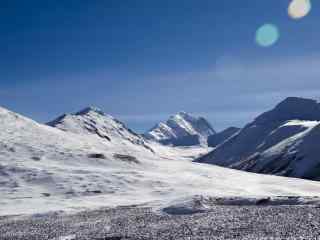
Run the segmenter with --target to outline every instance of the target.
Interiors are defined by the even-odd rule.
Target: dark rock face
[[[84,108],[85,109],[78,111],[80,112],[75,113],[75,115],[80,115],[78,116],[89,114],[87,113],[94,112],[100,115],[105,116],[105,113],[100,109],[96,107],[88,107]]]
[[[135,157],[130,155],[118,154],[114,154],[113,157],[117,159],[125,162],[138,164],[141,162]]]
[[[106,156],[104,154],[100,153],[92,153],[88,154],[89,159],[90,158],[105,159],[106,159]]]
[[[291,97],[284,100],[273,109],[260,115],[252,122],[246,125],[245,127],[221,144],[210,153],[196,160],[198,162],[207,163],[260,173],[272,174],[295,177],[310,178],[317,179],[319,171],[314,169],[318,165],[315,156],[319,154],[315,148],[313,143],[320,140],[318,136],[319,127],[315,127],[312,131],[306,133],[301,140],[296,140],[292,137],[297,135],[309,129],[307,125],[301,124],[286,124],[290,122],[295,121],[301,122],[306,121],[320,121],[320,105],[315,100]],[[215,140],[215,136],[209,138],[209,142]],[[211,146],[217,142],[211,142]]]
[[[222,143],[230,137],[236,133],[240,130],[240,128],[234,127],[230,127],[218,133],[210,136],[208,138],[208,146],[213,147],[215,147]]]
[[[62,114],[62,115],[51,121],[46,123],[46,125],[53,127],[54,127],[59,124],[63,122],[63,121],[67,116],[67,114]]]
[[[191,146],[200,145],[200,140],[198,135],[189,135],[191,136],[186,136],[178,138],[171,139],[167,139],[159,142],[165,145],[182,146]]]
[[[256,118],[254,122],[256,124],[267,124],[271,122],[283,122],[289,120],[310,120],[310,121],[314,120],[319,121],[320,119],[320,104],[316,101],[311,99],[307,99],[294,97],[289,97],[280,103],[272,110],[264,113]]]

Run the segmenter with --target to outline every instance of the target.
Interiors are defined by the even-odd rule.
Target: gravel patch
[[[170,239],[174,240],[197,239],[314,239],[320,239],[320,205],[298,205],[242,206],[226,205],[224,206],[212,206],[209,211],[191,214],[174,215],[163,212],[155,212],[151,208],[133,207],[120,207],[112,209],[103,209],[92,211],[86,211],[75,214],[53,213],[43,215],[23,216],[4,216],[0,218],[0,240],[9,240],[77,240],[92,239],[96,240],[153,239]]]

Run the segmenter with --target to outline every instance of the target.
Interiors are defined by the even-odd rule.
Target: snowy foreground
[[[126,129],[124,125],[109,116],[102,115],[99,111],[90,110],[75,116],[67,116],[67,125],[61,118],[59,124],[64,130],[40,124],[0,107],[0,217],[0,239],[71,239],[75,233],[81,234],[75,239],[123,239],[100,237],[111,228],[111,232],[124,234],[127,228],[133,240],[136,233],[146,234],[141,239],[149,239],[146,235],[149,230],[159,234],[159,239],[168,239],[165,234],[170,230],[178,232],[186,226],[192,225],[192,231],[201,236],[202,228],[214,230],[217,236],[226,236],[232,239],[232,235],[241,231],[254,239],[254,230],[259,221],[264,221],[257,234],[265,235],[277,229],[294,235],[299,233],[289,230],[300,225],[302,236],[310,236],[319,232],[317,228],[319,221],[318,199],[312,197],[320,197],[320,182],[316,182],[298,179],[261,175],[192,162],[195,157],[207,153],[208,149],[204,147],[176,148],[165,146],[146,140]],[[280,223],[285,223],[287,217],[292,223],[285,231]],[[136,208],[118,208],[131,205],[140,205]],[[197,197],[201,200],[194,200],[195,196],[211,196],[207,198]],[[71,238],[54,238],[69,235]],[[96,234],[98,238],[87,238]],[[95,210],[108,207],[109,210]],[[287,196],[282,199],[275,196]],[[305,196],[298,199],[294,196]],[[107,121],[108,127],[104,126]]]

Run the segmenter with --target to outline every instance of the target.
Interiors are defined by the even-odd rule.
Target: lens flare
[[[277,26],[276,26],[272,24],[265,24],[259,28],[256,32],[256,43],[260,46],[265,47],[269,47],[275,44],[278,40],[280,36],[279,30],[278,30]]]
[[[308,15],[311,10],[312,7],[311,2],[310,0],[292,0],[289,6],[288,11],[289,16],[294,19],[300,19]]]

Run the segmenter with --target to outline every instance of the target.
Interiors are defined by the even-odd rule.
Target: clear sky
[[[166,119],[169,115],[182,110],[206,117],[217,130],[233,125],[241,126],[250,121],[258,114],[272,107],[279,101],[288,96],[300,96],[318,99],[320,91],[320,1],[314,0],[310,14],[303,19],[295,20],[289,18],[287,11],[290,0],[162,0],[60,0],[54,1],[32,0],[1,0],[0,5],[0,105],[28,116],[41,122],[48,121],[65,112],[73,112],[90,105],[98,106],[106,112],[119,118],[135,130],[143,131],[153,126],[156,122]],[[256,30],[264,24],[270,24],[278,28],[280,37],[276,43],[268,47],[256,45],[255,38]]]

